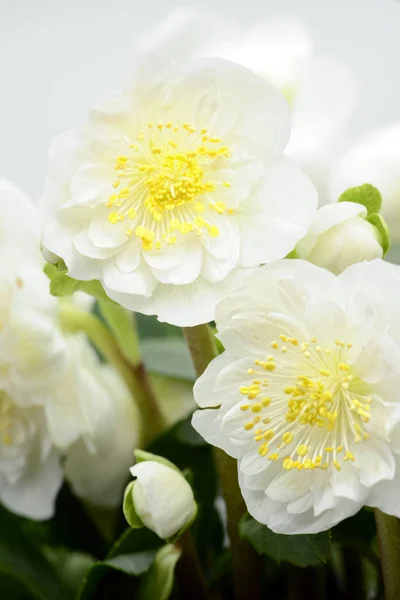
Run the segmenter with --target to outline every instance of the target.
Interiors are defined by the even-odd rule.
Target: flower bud
[[[298,257],[305,259],[336,274],[340,273],[352,264],[377,258],[382,258],[383,252],[380,233],[376,227],[366,220],[367,210],[363,205],[352,202],[341,202],[325,206],[318,210],[308,233],[297,245],[296,249]]]
[[[198,512],[192,489],[181,472],[171,463],[158,457],[154,457],[155,460],[147,460],[139,462],[129,470],[136,479],[126,488],[124,504],[124,512],[130,525],[134,527],[145,526],[153,531],[162,539],[169,539],[189,527]]]

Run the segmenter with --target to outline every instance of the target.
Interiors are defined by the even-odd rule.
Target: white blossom
[[[165,60],[151,58],[138,68],[129,89],[113,96],[101,106],[94,108],[83,130],[58,137],[52,148],[50,171],[43,202],[45,215],[44,246],[65,261],[70,277],[83,280],[99,279],[109,296],[128,309],[150,314],[177,325],[195,325],[213,319],[216,302],[227,294],[233,279],[240,277],[236,267],[249,267],[283,258],[306,233],[317,204],[316,190],[296,166],[281,155],[289,136],[289,115],[285,99],[276,89],[244,67],[219,59],[204,59],[181,68]]]
[[[296,249],[298,257],[304,259],[338,274],[351,265],[364,260],[371,260],[375,258],[382,258],[383,253],[379,231],[373,225],[366,220],[367,210],[364,206],[353,202],[340,202],[321,207],[316,213],[307,235],[297,244]]]
[[[48,518],[53,514],[55,498],[62,482],[62,472],[59,453],[54,447],[47,428],[44,401],[46,395],[58,379],[58,373],[64,364],[64,345],[62,337],[57,328],[57,301],[48,293],[48,282],[41,268],[38,245],[35,247],[35,226],[34,213],[27,198],[7,182],[0,180],[0,240],[1,244],[0,263],[0,501],[15,513],[38,519]],[[25,257],[23,250],[28,250]]]
[[[378,260],[353,265],[337,277],[326,270],[301,260],[284,260],[255,270],[247,276],[240,287],[218,306],[216,317],[219,337],[227,350],[212,362],[195,386],[195,398],[200,408],[193,416],[193,425],[210,443],[220,447],[238,460],[239,483],[249,511],[258,521],[281,533],[313,533],[327,529],[355,513],[364,505],[376,507],[389,514],[400,516],[399,478],[400,360],[400,268]]]
[[[197,511],[192,489],[184,477],[179,471],[158,462],[149,460],[138,463],[131,468],[131,474],[136,478],[131,491],[133,503],[137,515],[145,526],[153,531],[161,538],[167,539],[175,535],[193,519]]]
[[[43,260],[39,251],[40,227],[38,215],[28,198],[8,182],[0,181],[0,241],[2,251],[0,255],[0,500],[13,512],[36,519],[50,518],[54,513],[56,496],[64,478],[64,471],[77,495],[97,504],[114,505],[119,503],[135,447],[138,441],[139,422],[131,395],[112,366],[102,364],[84,334],[67,335],[61,330],[58,300],[50,295],[48,279],[43,272]]]

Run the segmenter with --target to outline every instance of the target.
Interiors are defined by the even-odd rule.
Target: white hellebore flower
[[[398,392],[400,381],[400,267],[378,260],[353,265],[337,277],[328,271],[301,260],[286,260],[253,271],[230,297],[218,306],[216,316],[219,337],[227,350],[212,362],[194,387],[195,398],[200,408],[193,416],[193,425],[207,440],[238,459],[239,483],[249,511],[253,517],[276,532],[291,534],[319,532],[354,514],[364,505],[380,508],[384,512],[400,516],[400,400]]]
[[[59,137],[51,151],[51,168],[43,201],[45,213],[44,247],[64,259],[71,277],[84,280],[99,279],[109,296],[128,309],[151,314],[176,325],[191,326],[213,319],[215,304],[228,292],[236,267],[250,267],[283,258],[306,233],[317,205],[316,189],[296,166],[281,155],[289,136],[288,108],[282,95],[262,79],[243,67],[218,59],[203,59],[184,69],[154,58],[141,66],[128,90],[111,97],[108,103],[92,111],[88,123],[81,131]]]
[[[0,429],[0,501],[15,513],[36,519],[50,518],[54,511],[55,498],[62,482],[62,472],[59,453],[54,446],[47,428],[44,404],[47,396],[58,379],[58,373],[64,364],[64,344],[57,327],[57,301],[48,293],[48,281],[41,268],[38,249],[34,242],[35,216],[28,199],[6,181],[0,181]],[[28,252],[24,257],[23,248]]]
[[[373,184],[380,190],[383,202],[381,212],[389,227],[393,244],[400,244],[400,123],[393,123],[369,134],[358,142],[345,153],[332,175],[331,188],[331,198],[335,200],[344,189],[362,184],[366,182]]]
[[[130,470],[132,475],[136,478],[131,489],[133,505],[136,513],[143,525],[155,532],[161,539],[168,539],[174,536],[194,519],[197,509],[192,489],[182,474],[175,468],[151,460],[136,463]]]
[[[343,201],[321,207],[317,212],[306,236],[297,244],[296,249],[299,258],[303,258],[336,274],[340,273],[349,266],[355,263],[382,257],[383,253],[378,230],[366,220],[367,210],[363,205],[352,202]]]
[[[321,201],[325,203],[329,200],[326,188],[327,176],[345,141],[347,126],[355,108],[358,95],[355,78],[348,66],[331,56],[319,55],[315,52],[313,39],[305,23],[292,15],[277,15],[245,29],[242,23],[238,25],[213,12],[185,7],[174,10],[159,26],[145,32],[137,44],[138,49],[144,51],[156,51],[173,57],[180,62],[196,56],[225,58],[247,67],[279,88],[290,102],[292,130],[286,154],[295,161],[311,178],[318,189]]]

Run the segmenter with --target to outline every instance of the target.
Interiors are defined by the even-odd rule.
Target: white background
[[[106,92],[118,88],[127,69],[129,48],[137,37],[182,3],[163,0],[0,0],[0,175],[12,180],[35,198],[42,192],[49,144],[57,133],[80,124],[83,120],[88,106]],[[365,130],[400,118],[400,4],[394,0],[239,0],[197,0],[184,5],[217,10],[228,18],[247,24],[278,14],[294,13],[306,22],[314,38],[317,51],[338,56],[352,67],[359,79],[361,103],[351,125],[350,133],[354,136]]]

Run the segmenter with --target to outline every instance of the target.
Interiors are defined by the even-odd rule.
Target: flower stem
[[[262,600],[262,565],[261,558],[246,540],[240,538],[238,527],[240,519],[247,510],[239,488],[236,461],[220,449],[214,448],[215,462],[227,508],[228,532],[231,548],[233,563],[234,591],[236,600]],[[215,341],[208,324],[182,329],[190,351],[197,375],[201,376],[211,360],[217,356],[217,351]]]
[[[400,596],[400,521],[395,517],[386,514],[375,508],[375,517],[379,550],[379,555],[385,591],[385,600],[399,600]]]
[[[186,530],[175,544],[180,549],[182,553],[176,567],[176,573],[182,596],[191,600],[207,600],[209,596],[207,591],[206,584],[193,539],[189,530]]]
[[[131,359],[134,355],[134,361],[129,360],[112,334],[104,324],[93,314],[80,310],[69,301],[61,301],[60,306],[60,318],[62,330],[71,333],[84,332],[103,357],[117,369],[131,392],[135,400],[141,415],[142,437],[142,445],[147,445],[150,441],[163,432],[166,426],[165,419],[161,411],[148,374],[137,351],[131,354]],[[134,327],[133,320],[130,325]]]

